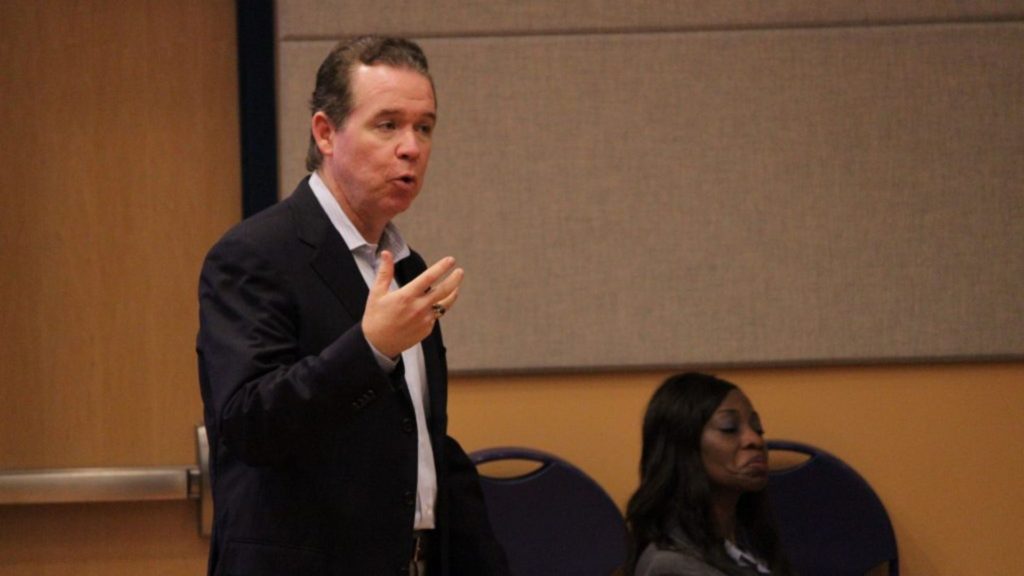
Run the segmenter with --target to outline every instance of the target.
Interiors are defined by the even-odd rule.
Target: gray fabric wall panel
[[[1024,0],[972,0],[968,2],[952,2],[948,0],[777,0],[769,2],[751,2],[747,0],[671,0],[651,1],[591,0],[435,0],[428,2],[409,2],[405,0],[281,0],[277,5],[279,37],[286,40],[336,38],[354,33],[384,33],[423,37],[434,36],[487,36],[519,34],[642,31],[665,30],[850,25],[1016,18],[1024,17]]]
[[[917,26],[423,39],[439,91],[440,120],[430,174],[422,196],[399,224],[428,261],[452,253],[468,271],[458,309],[444,322],[452,369],[467,372],[704,365],[743,365],[1020,357],[1024,349],[1024,167],[1024,62],[1024,24],[1013,22]],[[308,121],[305,103],[316,67],[334,41],[291,41],[281,43],[282,189],[289,192],[302,173]]]

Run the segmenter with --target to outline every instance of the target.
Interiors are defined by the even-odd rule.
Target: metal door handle
[[[43,469],[27,470],[0,470],[0,505],[100,502],[112,502],[189,499],[198,501],[200,535],[209,536],[212,528],[212,495],[209,478],[209,448],[205,426],[196,426],[196,445],[197,465],[184,467]]]

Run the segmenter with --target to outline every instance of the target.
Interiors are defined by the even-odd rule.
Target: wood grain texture
[[[240,216],[236,63],[233,2],[197,0],[183,2],[39,1],[20,0],[0,3],[0,163],[0,321],[2,325],[0,397],[0,468],[187,465],[195,462],[193,428],[202,418],[194,351],[197,322],[196,284],[203,255],[212,242]],[[207,543],[198,536],[195,503],[17,507],[0,508],[0,574],[198,574],[204,569]]]

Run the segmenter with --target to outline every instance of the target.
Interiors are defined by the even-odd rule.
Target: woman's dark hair
[[[627,574],[633,574],[639,556],[650,543],[672,549],[671,531],[678,528],[703,556],[704,561],[728,574],[737,573],[737,567],[725,554],[722,537],[717,534],[712,520],[710,483],[701,458],[701,439],[704,427],[730,391],[739,389],[733,384],[710,375],[691,372],[669,377],[654,394],[649,403],[643,424],[643,442],[640,466],[641,484],[628,503],[626,517],[631,534]],[[774,574],[790,574],[788,563],[781,552],[764,490],[742,494],[737,506],[737,535],[742,544],[767,562]]]
[[[370,35],[357,37],[339,42],[320,65],[317,74],[315,87],[310,100],[310,108],[312,115],[322,110],[335,126],[341,126],[347,118],[353,106],[351,80],[351,71],[358,63],[370,66],[378,64],[415,71],[427,78],[434,87],[426,57],[418,44],[404,38]],[[310,172],[318,169],[322,162],[322,156],[311,133],[305,166]]]

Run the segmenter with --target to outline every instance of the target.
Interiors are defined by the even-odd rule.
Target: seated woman
[[[653,395],[644,418],[640,486],[628,503],[626,517],[631,533],[631,546],[627,570],[636,576],[733,576],[786,575],[793,574],[780,548],[764,492],[768,480],[767,453],[760,419],[747,397],[735,385],[707,374],[687,373],[669,377]]]

